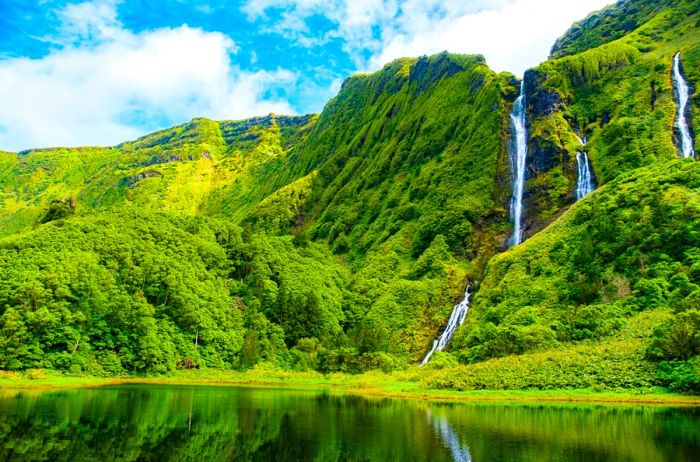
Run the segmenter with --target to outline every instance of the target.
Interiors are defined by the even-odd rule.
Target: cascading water
[[[680,147],[680,155],[685,158],[691,158],[695,156],[692,137],[686,116],[686,109],[689,98],[689,88],[688,84],[685,80],[681,71],[680,56],[680,52],[673,57],[673,78],[676,94],[678,99],[676,125],[679,129],[681,146]]]
[[[580,200],[588,194],[593,191],[594,187],[595,187],[593,182],[588,157],[586,152],[577,151],[576,160],[577,158],[578,176],[576,190],[576,199]]]
[[[513,220],[514,227],[514,231],[509,243],[514,246],[519,245],[522,241],[522,230],[523,198],[527,149],[526,105],[524,79],[521,83],[520,95],[515,102],[510,116],[514,132],[514,148],[511,153],[511,163],[513,175],[513,195],[511,201],[511,216]]]
[[[577,151],[576,160],[577,161],[578,175],[576,189],[576,201],[580,200],[595,189],[595,186],[588,156],[586,151]],[[579,138],[580,143],[585,147],[586,143],[586,139]]]
[[[471,284],[469,284],[465,292],[463,300],[454,307],[447,324],[442,334],[434,341],[431,349],[427,354],[421,363],[422,366],[428,363],[432,355],[437,351],[442,351],[452,337],[457,328],[464,322],[470,307],[470,301],[471,291],[470,293]]]

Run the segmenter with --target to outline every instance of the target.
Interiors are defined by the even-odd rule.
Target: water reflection
[[[458,436],[450,425],[447,419],[444,415],[438,417],[434,416],[432,412],[429,410],[427,411],[428,421],[431,422],[436,433],[440,436],[446,447],[450,450],[452,457],[455,462],[472,462],[472,457],[470,452],[468,446],[461,444]]]
[[[224,387],[127,386],[50,392],[0,392],[0,460],[5,461],[272,461],[491,461],[694,461],[700,453],[700,411],[696,408],[513,405],[501,404],[441,404],[343,395],[326,392]]]

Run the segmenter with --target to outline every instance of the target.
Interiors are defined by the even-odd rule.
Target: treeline
[[[387,370],[408,364],[429,339],[429,332],[422,342],[407,346],[398,339],[418,321],[409,319],[409,311],[443,303],[446,310],[451,302],[440,298],[440,279],[431,284],[416,281],[414,297],[422,302],[383,321],[372,314],[388,302],[386,296],[399,296],[408,289],[402,283],[393,288],[387,280],[398,277],[390,274],[372,282],[356,277],[322,245],[296,240],[291,236],[272,237],[244,232],[238,227],[216,219],[137,212],[109,212],[48,222],[31,231],[0,240],[0,368],[8,370],[43,368],[101,375],[164,373],[180,368],[249,368],[263,361],[286,369],[357,372],[378,368]],[[436,275],[447,280],[444,268]],[[406,329],[389,324],[394,320]],[[441,264],[433,260],[433,271]],[[370,264],[368,271],[379,271]]]

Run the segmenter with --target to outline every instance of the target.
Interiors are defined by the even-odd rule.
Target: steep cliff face
[[[307,212],[314,218],[311,232],[318,239],[325,239],[342,253],[360,256],[398,233],[405,235],[417,256],[430,244],[437,234],[443,234],[452,250],[458,252],[475,251],[469,244],[478,222],[488,215],[498,214],[503,222],[507,220],[504,209],[507,193],[496,180],[505,162],[507,139],[503,135],[505,103],[500,96],[503,83],[485,64],[481,56],[460,56],[444,54],[412,60],[400,60],[390,64],[377,74],[352,77],[344,85],[339,95],[328,104],[310,138],[293,153],[292,165],[303,166],[302,175],[318,168]]]
[[[103,239],[94,223],[109,231],[120,222],[150,230],[142,233],[185,246],[203,229],[217,237],[208,249],[197,247],[207,262],[215,253],[227,270],[211,272],[198,267],[196,256],[178,266],[180,272],[203,274],[242,306],[247,318],[237,321],[268,333],[251,332],[240,346],[244,364],[262,358],[286,362],[286,350],[308,336],[317,339],[319,351],[332,351],[339,362],[365,355],[370,364],[388,354],[388,361],[413,361],[422,356],[470,276],[475,278],[488,259],[498,252],[508,232],[508,113],[515,94],[513,76],[493,74],[480,56],[441,55],[397,60],[375,74],[350,77],[320,115],[294,117],[273,115],[246,120],[218,122],[200,119],[111,148],[50,149],[2,156],[2,191],[8,195],[0,210],[3,234],[32,228],[53,204],[77,204],[73,211],[33,230],[25,242],[52,242],[86,233],[65,249],[78,262],[80,252],[100,261],[101,253],[113,258],[112,251],[96,244]],[[170,329],[167,311],[180,309],[171,306],[175,281],[163,248],[153,249],[151,257],[132,249],[129,241],[124,249],[138,260],[124,268],[96,266],[94,272],[112,280],[128,306],[148,306],[156,329]],[[195,319],[179,319],[172,334],[176,347],[166,353],[165,369],[174,367],[178,356],[189,355],[186,338],[197,329]],[[130,286],[118,273],[139,274],[154,265],[161,269],[145,282],[149,294],[143,303],[138,285]],[[62,258],[47,247],[42,251],[53,266]],[[47,283],[38,271],[25,276],[42,287]],[[31,251],[20,243],[18,258],[32,259]],[[176,237],[165,237],[152,226],[162,226]],[[8,254],[19,239],[0,249],[0,255]],[[53,295],[40,304],[63,303]],[[217,312],[226,302],[217,291]],[[78,276],[70,276],[65,284],[79,284]],[[230,223],[245,227],[242,236]],[[123,362],[121,367],[132,368],[136,363]],[[122,239],[134,239],[129,229]],[[229,276],[238,283],[223,282]]]
[[[527,221],[526,232],[531,235],[541,229],[575,199],[576,169],[576,152],[582,148],[579,138],[587,138],[586,148],[599,184],[604,184],[624,172],[643,166],[674,159],[677,155],[674,132],[675,108],[671,75],[673,55],[681,50],[690,83],[700,79],[697,69],[700,62],[700,37],[696,32],[700,15],[699,2],[664,1],[660,2],[625,1],[607,8],[576,24],[554,47],[553,58],[525,74],[530,132],[526,197]],[[691,98],[689,113],[699,106],[697,95]]]
[[[291,368],[345,371],[402,366],[421,359],[470,279],[476,292],[472,314],[451,348],[462,361],[475,361],[605,337],[639,312],[686,301],[700,284],[697,253],[698,163],[677,160],[674,132],[675,103],[670,74],[672,56],[680,51],[691,94],[689,118],[698,113],[700,72],[699,2],[629,0],[599,12],[574,26],[554,47],[552,59],[524,74],[529,139],[526,160],[525,243],[508,251],[505,244],[513,229],[508,215],[512,181],[510,113],[521,84],[510,74],[494,74],[481,56],[439,55],[394,61],[375,74],[351,76],[319,115],[262,117],[222,122],[200,119],[110,148],[47,149],[0,154],[0,236],[0,263],[0,328],[6,333],[25,325],[26,337],[0,352],[0,365],[42,365],[25,345],[45,352],[55,367],[94,367],[96,372],[169,371],[181,364],[209,364],[218,367],[249,367],[262,360]],[[573,206],[582,138],[600,189]],[[89,338],[79,358],[65,357],[64,333],[71,339]],[[38,322],[34,313],[58,312],[58,321]],[[12,338],[0,334],[0,346]],[[196,337],[201,353],[191,346]],[[60,268],[61,278],[48,268]]]

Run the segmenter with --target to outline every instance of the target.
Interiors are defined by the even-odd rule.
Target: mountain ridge
[[[190,366],[246,369],[262,363],[296,370],[315,369],[323,372],[402,369],[421,360],[469,281],[477,288],[469,316],[445,352],[438,352],[426,370],[425,383],[457,383],[468,370],[453,365],[606,343],[642,318],[656,323],[625,345],[643,377],[628,383],[692,389],[698,350],[674,351],[670,340],[679,331],[700,332],[692,305],[700,293],[697,267],[698,163],[676,159],[673,86],[670,76],[671,58],[680,48],[688,82],[696,88],[700,78],[700,38],[693,31],[700,14],[696,2],[663,1],[663,5],[627,0],[594,14],[576,25],[556,43],[553,58],[526,72],[524,79],[529,134],[524,199],[526,242],[507,251],[511,231],[512,131],[510,116],[520,83],[512,74],[492,72],[481,55],[437,55],[395,60],[376,73],[349,77],[320,114],[296,116],[271,115],[236,121],[216,121],[200,118],[111,147],[35,149],[18,154],[0,152],[0,329],[4,334],[1,368],[43,367],[96,374],[163,373]],[[599,189],[576,202],[577,152],[586,150]],[[613,365],[595,386],[620,388],[619,368]],[[634,27],[619,22],[636,7]],[[691,118],[700,104],[696,94],[691,99]],[[433,379],[431,370],[448,367]],[[605,347],[597,351],[605,364]]]

